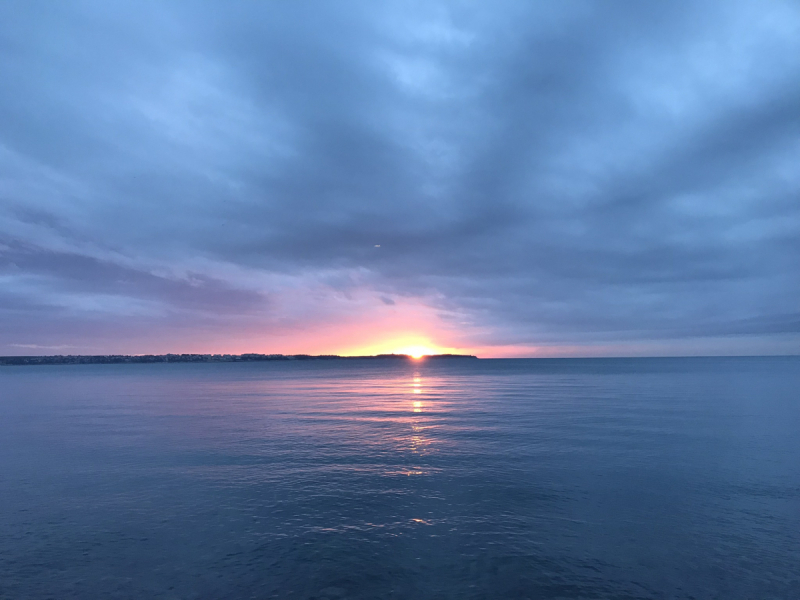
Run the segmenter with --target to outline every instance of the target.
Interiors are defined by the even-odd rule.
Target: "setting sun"
[[[405,354],[410,356],[415,359],[419,359],[427,355],[437,354],[436,350],[426,346],[410,346],[399,349],[394,352],[397,354]]]
[[[397,354],[406,355],[415,359],[421,359],[423,356],[463,352],[461,349],[448,346],[441,346],[427,336],[411,334],[388,336],[379,342],[368,345],[351,347],[343,351],[337,349],[336,354],[363,356],[385,354]]]

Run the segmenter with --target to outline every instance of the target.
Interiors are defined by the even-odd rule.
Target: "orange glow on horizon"
[[[416,360],[421,359],[426,356],[431,355],[449,353],[457,353],[458,349],[442,347],[432,343],[426,338],[415,336],[391,339],[384,342],[364,347],[360,347],[346,351],[346,355],[400,354],[407,355]]]
[[[401,354],[405,354],[410,356],[414,359],[420,359],[425,356],[440,353],[435,350],[429,347],[425,346],[413,346],[409,347],[403,348],[394,353]]]

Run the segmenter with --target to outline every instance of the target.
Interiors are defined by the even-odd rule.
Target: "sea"
[[[800,357],[698,358],[288,361],[247,363],[0,366],[0,599],[440,599],[799,599],[800,595]]]

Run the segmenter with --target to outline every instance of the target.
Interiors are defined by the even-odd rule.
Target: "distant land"
[[[0,365],[8,366],[17,365],[52,365],[75,364],[115,364],[138,363],[206,363],[238,362],[282,361],[332,360],[387,359],[415,360],[412,356],[404,354],[383,354],[367,356],[311,355],[300,354],[294,355],[249,353],[240,355],[224,354],[173,354],[151,355],[64,355],[42,356],[8,356],[0,357]],[[478,359],[475,355],[437,354],[420,357],[422,359]]]

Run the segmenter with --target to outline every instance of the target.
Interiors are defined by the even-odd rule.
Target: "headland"
[[[172,354],[150,355],[61,355],[39,356],[0,356],[0,366],[29,365],[105,364],[150,363],[213,363],[240,362],[332,360],[411,360],[478,359],[472,355],[446,354],[427,355],[418,358],[403,354],[384,354],[364,356],[314,355],[298,354],[294,355],[246,353],[237,355],[233,354]]]

